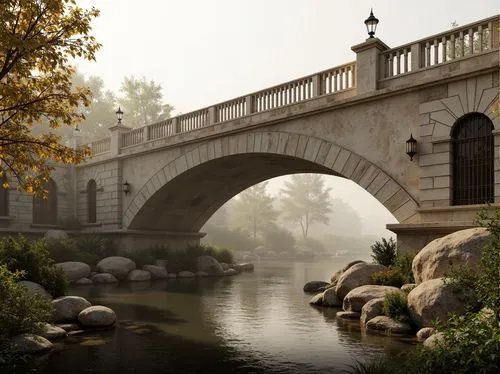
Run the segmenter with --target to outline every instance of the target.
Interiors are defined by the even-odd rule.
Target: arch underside
[[[220,153],[214,152],[217,140],[206,142],[175,160],[156,172],[136,194],[125,210],[123,227],[135,230],[156,230],[186,232],[197,232],[213,214],[227,201],[243,190],[265,180],[280,176],[297,173],[318,173],[343,177],[353,180],[375,197],[401,222],[416,214],[417,204],[404,188],[379,168],[353,152],[326,141],[311,137],[300,135],[307,138],[305,147],[301,150],[292,152],[288,146],[289,140],[275,146],[257,147],[254,142],[251,150],[249,144],[240,150],[229,147],[222,147]],[[280,140],[298,135],[279,132],[274,138]],[[207,155],[206,160],[196,164],[197,157],[203,154]],[[235,136],[247,138],[247,134]],[[271,133],[266,132],[267,136],[274,137]],[[238,139],[232,139],[238,144]]]

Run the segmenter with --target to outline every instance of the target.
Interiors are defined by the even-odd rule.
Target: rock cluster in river
[[[116,315],[114,311],[108,307],[97,305],[92,306],[90,302],[83,297],[75,296],[65,296],[51,300],[53,309],[52,316],[52,324],[48,323],[40,323],[40,334],[23,334],[13,337],[11,342],[17,352],[26,353],[36,353],[50,350],[54,347],[51,341],[65,337],[72,334],[78,333],[90,328],[108,328],[113,326],[116,321]]]
[[[425,340],[425,346],[433,346],[443,337],[431,327],[431,321],[436,319],[445,323],[449,313],[461,314],[465,312],[467,305],[475,306],[476,300],[472,290],[466,290],[446,280],[443,276],[453,267],[466,266],[472,269],[477,269],[482,248],[486,245],[489,239],[489,232],[483,228],[474,228],[456,232],[434,240],[425,246],[415,257],[412,264],[412,270],[416,283],[404,285],[400,288],[376,285],[372,284],[372,273],[387,270],[385,266],[367,263],[359,260],[351,262],[331,275],[330,282],[316,281],[308,282],[304,287],[304,292],[315,294],[310,301],[311,305],[330,307],[342,307],[343,311],[337,312],[337,317],[345,319],[360,319],[362,325],[369,330],[392,334],[403,334],[416,333],[418,340]],[[383,314],[384,296],[389,293],[398,293],[407,300],[407,313],[410,319],[409,323],[397,321]]]
[[[144,265],[142,269],[138,269],[134,261],[126,257],[118,256],[111,256],[103,259],[97,263],[96,268],[97,272],[92,272],[91,268],[88,264],[81,262],[61,262],[54,265],[62,269],[68,281],[78,285],[105,284],[112,284],[122,281],[135,282],[139,282],[162,279],[187,278],[198,278],[212,276],[229,276],[238,274],[242,272],[250,272],[254,270],[254,266],[250,263],[234,264],[219,263],[216,259],[210,256],[199,256],[196,260],[196,268],[175,273],[168,273],[166,266],[150,265]],[[28,284],[29,288],[35,287]]]

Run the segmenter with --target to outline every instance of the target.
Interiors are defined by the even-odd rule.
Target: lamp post
[[[410,157],[410,161],[412,161],[413,157],[417,154],[417,141],[413,138],[412,133],[410,137],[406,142],[406,154]]]
[[[119,107],[117,111],[116,112],[117,117],[118,121],[118,124],[121,125],[121,123],[123,116],[123,112],[120,107]]]
[[[375,32],[379,21],[373,14],[372,8],[370,14],[370,15],[364,22],[367,28],[367,33],[368,31],[369,38],[374,38]]]

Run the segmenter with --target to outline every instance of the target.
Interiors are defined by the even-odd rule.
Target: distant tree
[[[125,77],[120,90],[123,96],[118,99],[120,105],[126,116],[126,125],[133,127],[138,127],[156,122],[170,117],[174,107],[168,104],[163,104],[162,100],[161,85],[154,82],[153,80],[147,82],[146,78],[138,79],[133,76]]]
[[[235,223],[249,232],[255,242],[257,239],[257,235],[262,233],[269,225],[273,224],[278,216],[278,212],[273,207],[273,197],[268,194],[266,190],[268,182],[263,182],[247,189],[241,193],[238,196],[234,203],[234,209]]]
[[[265,247],[276,251],[283,252],[293,252],[296,241],[291,231],[287,229],[280,226],[274,224],[264,229],[262,233],[262,237]]]
[[[17,180],[19,190],[45,195],[47,191],[44,187],[54,163],[76,164],[80,162],[90,153],[88,149],[73,149],[63,144],[61,137],[52,131],[41,133],[37,135],[32,132],[33,126],[45,119],[52,130],[62,127],[73,128],[83,117],[79,107],[90,105],[90,93],[88,89],[72,87],[71,81],[74,71],[69,62],[71,58],[95,59],[95,53],[101,47],[90,34],[92,19],[100,15],[96,8],[85,10],[77,6],[74,1],[60,0],[43,1],[37,0],[25,0],[21,1],[5,0],[0,4],[0,174],[8,176],[8,181],[4,183],[4,188],[13,179]]]
[[[319,222],[325,224],[329,222],[328,214],[331,212],[330,189],[325,187],[322,175],[316,174],[295,174],[290,177],[290,180],[284,182],[284,188],[281,189],[281,204],[282,210],[285,220],[291,223],[300,225],[303,238],[308,237],[310,227],[315,223]]]

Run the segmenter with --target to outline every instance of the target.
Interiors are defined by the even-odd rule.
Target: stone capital
[[[369,38],[364,42],[351,47],[351,50],[355,52],[356,53],[362,52],[369,49],[375,48],[382,52],[391,48],[386,45],[386,44],[379,39],[377,38]]]

